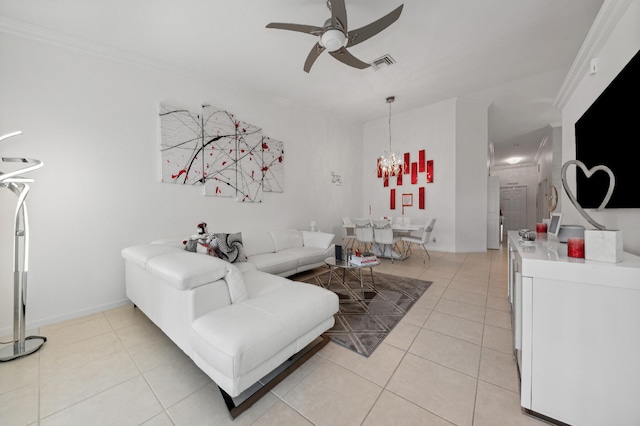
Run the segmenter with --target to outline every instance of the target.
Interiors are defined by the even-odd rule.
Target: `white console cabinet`
[[[640,425],[640,257],[625,253],[622,262],[610,263],[568,258],[566,244],[558,242],[555,237],[538,234],[538,240],[531,244],[521,241],[516,231],[508,231],[509,257],[509,296],[514,333],[514,353],[517,358],[521,382],[521,406],[530,413],[571,425]]]

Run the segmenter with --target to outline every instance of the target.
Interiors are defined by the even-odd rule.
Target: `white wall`
[[[123,247],[165,237],[182,238],[195,233],[198,221],[206,221],[211,231],[234,231],[288,227],[307,228],[310,220],[315,220],[319,228],[342,235],[341,216],[359,214],[363,197],[354,195],[353,188],[362,188],[362,127],[291,105],[282,104],[258,94],[246,93],[240,88],[203,80],[196,76],[168,71],[3,33],[0,37],[0,134],[22,129],[24,135],[0,143],[0,156],[32,157],[44,161],[44,167],[30,175],[36,180],[27,199],[31,230],[31,257],[28,288],[27,319],[29,326],[38,326],[113,307],[125,302],[123,261],[119,253]],[[240,204],[231,199],[204,197],[202,188],[160,183],[159,102],[166,101],[198,111],[201,104],[207,103],[234,113],[240,119],[263,128],[264,134],[285,142],[285,193],[265,193],[262,204]],[[13,317],[12,228],[15,198],[9,191],[0,189],[0,335],[10,332]],[[342,176],[343,187],[331,184],[331,170]]]
[[[589,56],[598,58],[598,72],[592,75],[587,72],[586,66],[578,70],[582,76],[574,91],[570,94],[562,110],[563,131],[562,162],[575,159],[575,123],[605,89],[640,48],[640,0],[633,0],[605,40],[593,45],[602,46],[589,53]],[[588,209],[587,213],[597,222],[602,224],[609,229],[618,229],[622,231],[624,250],[640,256],[640,209],[605,209],[599,212],[594,209]],[[563,223],[570,223],[581,224],[589,229],[593,228],[577,211],[562,189],[561,193],[563,206]],[[567,169],[567,179],[573,191],[575,191],[575,167]],[[602,145],[606,150],[606,140]],[[630,107],[635,107],[631,102]]]
[[[377,178],[376,167],[377,159],[388,146],[389,142],[388,116],[365,123],[363,133],[364,141],[362,178],[363,184],[363,205],[362,216],[369,216],[369,205],[373,217],[389,216],[396,217],[402,214],[400,197],[403,192],[413,193],[414,205],[405,209],[405,216],[409,216],[413,223],[425,223],[432,218],[438,219],[431,237],[437,240],[430,243],[430,247],[436,250],[452,252],[486,251],[487,123],[487,106],[460,99],[450,99],[445,101],[401,113],[392,113],[392,149],[401,155],[410,152],[412,162],[417,160],[418,150],[426,149],[426,160],[434,160],[434,183],[426,183],[425,173],[419,173],[419,184],[411,184],[409,175],[404,175],[402,186],[396,186],[396,178],[391,178],[389,187],[384,188],[382,178]],[[425,186],[425,210],[418,209],[417,195],[419,186]],[[390,191],[393,187],[397,190],[396,210],[390,210]],[[383,99],[381,110],[387,107]],[[397,98],[395,104],[403,101]]]

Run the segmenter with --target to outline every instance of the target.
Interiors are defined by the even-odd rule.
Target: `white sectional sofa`
[[[235,409],[233,400],[306,347],[334,325],[334,315],[338,310],[338,296],[332,292],[317,286],[288,280],[285,276],[322,265],[324,259],[333,253],[332,234],[290,230],[269,232],[250,232],[242,235],[247,261],[233,264],[209,255],[185,251],[182,242],[165,241],[128,247],[122,250],[125,266],[126,296],[210,376],[222,390],[233,417],[242,411]]]

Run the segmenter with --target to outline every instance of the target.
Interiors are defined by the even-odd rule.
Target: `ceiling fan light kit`
[[[283,23],[269,23],[265,28],[281,29],[309,34],[319,38],[317,42],[312,48],[307,57],[303,69],[308,73],[316,60],[323,51],[327,50],[329,54],[339,61],[349,66],[359,69],[369,68],[371,64],[360,60],[351,54],[347,49],[360,43],[372,37],[385,29],[398,19],[402,11],[404,5],[401,5],[391,12],[379,19],[369,24],[355,30],[349,31],[346,9],[344,0],[328,0],[327,6],[331,13],[331,18],[326,20],[322,27],[301,24]]]
[[[327,51],[332,52],[336,51],[345,46],[346,38],[345,34],[341,31],[336,29],[331,29],[324,32],[320,37],[320,43]]]

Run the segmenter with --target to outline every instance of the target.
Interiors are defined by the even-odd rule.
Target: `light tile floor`
[[[41,351],[22,359],[0,364],[0,425],[232,425],[516,425],[536,425],[544,422],[520,413],[516,367],[512,354],[512,335],[507,303],[507,267],[506,248],[480,253],[459,254],[431,252],[431,259],[424,266],[418,252],[403,262],[384,261],[374,271],[431,280],[433,284],[370,357],[366,358],[332,343],[328,345],[246,412],[232,421],[215,384],[152,323],[138,310],[128,306],[45,327],[38,331],[49,339]]]

